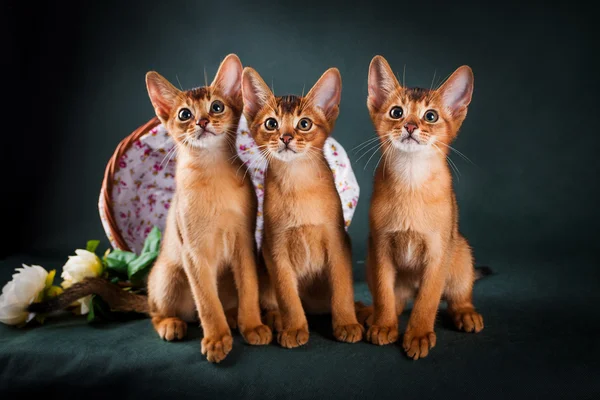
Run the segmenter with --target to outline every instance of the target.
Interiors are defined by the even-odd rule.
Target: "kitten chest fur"
[[[434,244],[442,242],[441,238],[450,234],[451,226],[449,216],[452,212],[452,195],[449,176],[446,166],[435,157],[429,157],[425,154],[397,153],[389,163],[387,170],[378,173],[375,183],[376,187],[372,201],[376,207],[372,209],[371,217],[380,235],[386,235],[397,266],[401,268],[418,268],[425,263],[432,252],[438,253],[443,250]],[[390,179],[394,184],[389,184]]]
[[[264,203],[265,215],[265,226],[270,238],[275,238],[279,241],[284,241],[288,250],[288,256],[294,268],[300,277],[307,274],[318,274],[326,261],[326,249],[323,248],[332,225],[332,219],[341,218],[341,207],[331,174],[323,168],[318,168],[310,163],[298,163],[298,165],[276,165],[277,171],[271,170],[267,172]]]
[[[249,195],[253,193],[249,190],[239,190],[248,183],[242,179],[243,173],[236,174],[235,169],[230,164],[226,166],[228,153],[207,155],[204,150],[200,155],[194,153],[188,154],[182,151],[176,173],[178,186],[186,187],[186,191],[178,191],[177,205],[184,218],[180,218],[181,223],[186,225],[181,228],[196,238],[202,237],[202,241],[205,246],[220,251],[224,260],[230,261],[236,246],[236,233],[248,220],[247,216],[252,210],[252,200]]]

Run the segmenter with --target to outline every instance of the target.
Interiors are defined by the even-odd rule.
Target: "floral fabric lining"
[[[132,144],[118,161],[118,165],[113,176],[112,203],[112,211],[119,233],[133,252],[139,253],[143,247],[145,238],[155,225],[163,232],[167,215],[175,189],[175,165],[174,142],[162,124],[152,129]],[[336,140],[330,137],[325,143],[323,151],[334,177],[337,190],[341,200],[346,228],[350,225],[359,198],[360,190],[345,150]],[[260,162],[257,146],[249,134],[246,122],[242,117],[237,133],[236,144],[239,156],[249,168],[249,174],[253,182],[258,198],[258,211],[255,237],[259,248],[261,243],[263,226],[262,207],[264,195],[263,185],[265,176],[264,163]],[[118,248],[110,229],[104,211],[103,196],[101,192],[99,204],[100,214],[104,229],[113,247]]]

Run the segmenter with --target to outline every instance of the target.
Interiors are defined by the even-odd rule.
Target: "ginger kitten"
[[[371,62],[369,71],[367,104],[371,118],[381,142],[385,161],[377,168],[370,210],[370,231],[367,262],[367,278],[373,298],[374,313],[368,320],[367,341],[380,345],[396,342],[398,335],[398,318],[409,298],[415,300],[403,340],[403,347],[409,357],[415,359],[426,357],[435,343],[434,323],[440,300],[445,299],[456,328],[468,332],[480,332],[484,326],[482,316],[476,311],[472,301],[472,289],[475,276],[471,249],[458,229],[458,209],[452,185],[452,177],[446,161],[450,143],[455,139],[467,112],[473,89],[473,75],[469,66],[462,66],[437,90],[401,87],[385,58],[376,55]]]
[[[341,92],[341,78],[337,68],[327,70],[305,97],[289,96],[275,97],[258,73],[254,69],[246,67],[242,77],[242,91],[244,102],[244,113],[251,134],[268,163],[265,179],[264,216],[264,231],[262,252],[268,273],[261,285],[261,304],[270,313],[267,317],[278,331],[277,340],[282,347],[293,348],[306,344],[309,338],[309,330],[305,313],[332,313],[334,335],[339,341],[356,342],[362,339],[364,329],[357,320],[354,308],[350,240],[345,230],[341,203],[336,190],[332,173],[323,154],[323,145],[333,128],[338,115]],[[281,315],[279,319],[277,307]]]
[[[254,233],[256,221],[257,200],[251,180],[244,171],[235,149],[235,133],[242,110],[241,83],[242,66],[238,57],[232,54],[224,59],[211,86],[181,92],[156,72],[149,72],[146,77],[148,92],[157,116],[175,140],[178,151],[176,173],[176,190],[167,219],[161,251],[148,279],[148,290],[150,313],[154,327],[162,338],[169,341],[184,338],[187,328],[186,321],[195,321],[198,314],[204,333],[200,349],[210,362],[221,362],[232,349],[232,337],[226,313],[234,315],[237,307],[237,321],[240,332],[247,342],[254,345],[269,344],[272,338],[271,330],[261,323]]]

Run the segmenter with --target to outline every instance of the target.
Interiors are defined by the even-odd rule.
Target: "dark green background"
[[[427,360],[414,364],[402,357],[399,347],[379,348],[362,344],[341,351],[327,336],[327,323],[313,339],[315,353],[302,358],[272,346],[267,350],[241,348],[240,368],[232,361],[230,371],[239,384],[245,384],[244,368],[267,368],[264,376],[255,377],[270,396],[318,397],[319,393],[393,396],[482,395],[488,397],[554,395],[569,390],[575,399],[598,394],[598,256],[598,152],[600,137],[597,131],[598,50],[592,12],[578,2],[461,4],[449,2],[383,2],[362,4],[297,1],[286,4],[271,2],[129,2],[101,1],[34,6],[28,3],[2,2],[0,33],[3,43],[3,111],[1,208],[5,213],[0,251],[2,283],[21,262],[39,262],[48,268],[60,267],[75,248],[94,238],[103,239],[102,249],[108,246],[98,215],[97,202],[105,165],[119,141],[154,115],[144,85],[144,73],[153,69],[187,88],[203,85],[205,68],[210,82],[222,57],[233,51],[245,65],[254,67],[279,95],[307,90],[329,66],[340,68],[343,84],[341,110],[334,136],[351,155],[362,193],[350,230],[353,242],[356,281],[363,280],[369,199],[376,156],[366,165],[368,154],[359,161],[351,149],[375,135],[366,108],[368,64],[374,55],[383,54],[400,77],[405,67],[407,85],[427,87],[466,63],[476,75],[473,101],[455,147],[471,159],[473,165],[452,154],[462,176],[455,182],[462,230],[474,248],[477,263],[490,265],[498,274],[478,284],[474,299],[486,318],[486,328],[480,336],[457,334],[447,324],[438,329],[438,346]],[[47,364],[21,380],[11,380],[13,371],[22,372],[41,365],[35,354],[72,362],[61,373],[63,379],[112,360],[108,372],[118,384],[128,376],[116,352],[123,346],[116,335],[129,334],[138,351],[158,354],[154,361],[140,360],[132,368],[152,368],[154,378],[169,390],[194,388],[193,381],[215,373],[197,354],[197,341],[188,342],[187,361],[202,364],[197,374],[190,372],[185,385],[178,381],[176,367],[163,368],[170,350],[158,343],[146,320],[93,332],[76,321],[31,331],[27,338],[0,326],[2,350],[2,388],[60,387],[62,381],[39,377],[55,367]],[[70,359],[71,343],[61,336],[77,331],[79,347],[92,355],[75,363]],[[312,376],[302,395],[290,388],[295,374]],[[269,367],[280,375],[282,382],[268,386]],[[289,377],[282,368],[291,362],[302,363]],[[228,392],[260,397],[260,391],[241,391]],[[356,296],[369,300],[363,283]],[[55,353],[41,344],[52,339]],[[217,382],[211,394],[224,394]],[[97,337],[96,346],[81,337]],[[312,362],[323,366],[314,371]]]

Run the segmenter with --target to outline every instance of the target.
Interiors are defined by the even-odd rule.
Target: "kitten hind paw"
[[[393,343],[397,341],[398,337],[398,330],[396,326],[385,326],[371,325],[367,332],[366,337],[367,341],[377,345],[385,345]]]
[[[225,315],[226,317],[227,323],[230,329],[233,330],[237,329],[238,325],[238,310],[235,308],[225,311]]]
[[[373,313],[374,311],[373,306],[367,306],[360,302],[356,302],[355,307],[357,319],[360,324],[364,326],[370,327],[373,323]]]
[[[484,329],[483,317],[480,314],[473,310],[453,313],[453,320],[456,328],[465,332],[472,332],[477,333]]]
[[[242,334],[246,342],[251,345],[266,345],[271,343],[272,339],[272,332],[270,328],[266,325],[260,325],[250,329],[246,329]]]
[[[295,348],[303,345],[307,343],[309,338],[309,331],[305,328],[298,329],[293,329],[283,330],[279,332],[278,337],[278,342],[282,347],[289,348]]]
[[[152,318],[152,322],[157,332],[162,339],[168,341],[180,340],[184,338],[187,332],[187,323],[178,318],[172,317],[167,318],[157,317]]]
[[[334,337],[339,341],[349,343],[355,343],[359,341],[363,338],[364,331],[364,327],[358,323],[356,324],[341,325],[334,328]]]
[[[272,332],[278,332],[282,331],[282,320],[280,312],[277,310],[267,310],[264,315],[264,323],[270,328]]]

